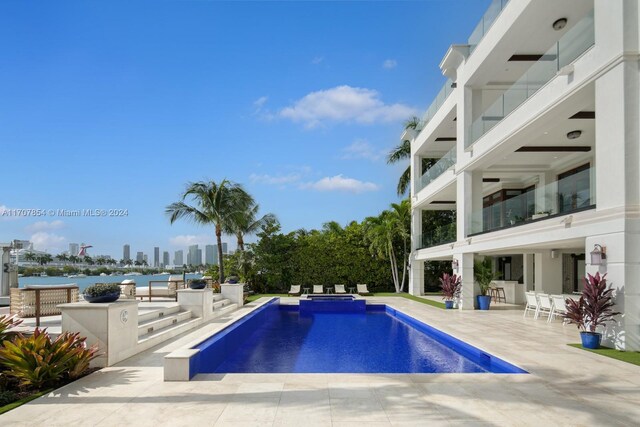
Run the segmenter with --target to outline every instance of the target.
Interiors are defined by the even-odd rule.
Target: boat
[[[99,274],[101,275],[99,276],[104,276],[102,277],[107,276],[107,274],[103,272]]]
[[[142,276],[142,273],[136,272],[128,272],[130,273],[125,273],[124,276]]]

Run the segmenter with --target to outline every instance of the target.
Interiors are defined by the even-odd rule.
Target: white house
[[[608,282],[617,290],[617,309],[623,313],[621,323],[611,327],[603,343],[631,350],[640,350],[640,7],[637,0],[495,0],[466,44],[450,46],[439,66],[448,80],[415,131],[407,130],[401,138],[412,142],[412,229],[413,247],[410,292],[417,295],[423,291],[424,261],[449,260],[463,279],[461,310],[474,308],[473,260],[478,257],[489,256],[507,284],[511,299],[518,302],[525,289],[555,294],[568,294],[581,290],[584,273],[607,273]],[[422,212],[449,208],[456,211],[456,224],[422,238]],[[422,158],[440,158],[429,170],[422,171]],[[606,253],[601,264],[591,262],[592,251],[596,257]]]

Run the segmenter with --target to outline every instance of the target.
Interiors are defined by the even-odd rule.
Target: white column
[[[459,254],[454,254],[454,259],[458,259],[458,269],[457,274],[462,276],[461,289],[461,294],[458,308],[464,310],[473,310],[475,307],[475,297],[479,292],[479,288],[475,283],[473,267],[474,257],[473,253],[463,253]]]
[[[482,202],[482,172],[478,171],[472,172],[463,172],[457,175],[457,198],[456,202],[457,214],[457,240],[462,242],[470,233],[481,231],[482,221],[482,214],[481,210]]]
[[[412,295],[418,296],[423,294],[424,286],[424,260],[417,260],[413,259],[411,263],[408,292]]]
[[[244,302],[244,284],[241,283],[235,284],[222,283],[221,286],[221,294],[223,298],[229,299],[231,303],[236,303],[239,307],[243,306]]]
[[[534,290],[534,254],[523,254],[523,280],[524,286],[526,291]]]

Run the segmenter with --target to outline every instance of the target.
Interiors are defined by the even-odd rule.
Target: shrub
[[[8,390],[6,391],[0,391],[0,407],[4,406],[17,400],[18,400],[18,396],[15,392]]]
[[[87,295],[91,297],[95,297],[113,294],[116,293],[120,293],[120,288],[119,284],[115,283],[97,283],[99,284],[92,285],[88,287],[84,290],[84,295]]]
[[[443,296],[443,299],[451,301],[458,298],[460,291],[461,277],[456,275],[457,274],[450,275],[447,273],[443,273],[442,277],[438,278],[441,284],[441,288]]]
[[[78,333],[63,333],[54,340],[44,331],[36,329],[33,335],[27,337],[19,335],[11,341],[4,341],[4,347],[0,349],[0,364],[4,365],[5,369],[4,375],[15,378],[19,381],[19,385],[25,388],[42,389],[55,386],[65,380],[77,378],[87,371],[91,360],[97,357],[97,345],[87,348],[85,344],[85,338],[81,338]]]
[[[22,320],[14,318],[13,316],[0,316],[0,347],[2,347],[2,343],[6,340],[10,339],[17,333],[8,330],[22,323]]]
[[[602,276],[598,273],[594,276],[588,274],[584,279],[585,287],[579,300],[566,299],[566,303],[567,313],[564,317],[571,323],[576,324],[579,329],[595,333],[598,326],[603,325],[608,322],[616,320],[613,318],[620,313],[612,311],[615,304],[613,300],[613,289],[607,286],[605,277],[606,273]]]

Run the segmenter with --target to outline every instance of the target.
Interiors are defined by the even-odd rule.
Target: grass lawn
[[[443,309],[445,308],[445,303],[418,297],[405,293],[379,292],[381,293],[374,293],[373,296],[392,297],[401,297],[425,304],[435,307]],[[251,302],[256,300],[262,297],[287,297],[289,294],[255,294],[248,297],[247,302]],[[432,295],[437,296],[441,293],[427,293],[424,295]]]
[[[52,391],[51,389],[36,393],[16,401],[1,407],[0,408],[0,415],[33,400]]]
[[[640,366],[640,352],[627,352],[605,347],[603,347],[594,350],[590,349],[584,349],[581,344],[567,344],[570,346],[592,352],[597,354]]]
[[[286,297],[289,295],[287,294],[255,294],[248,296],[247,301],[248,302],[252,302],[260,298],[265,297]]]

